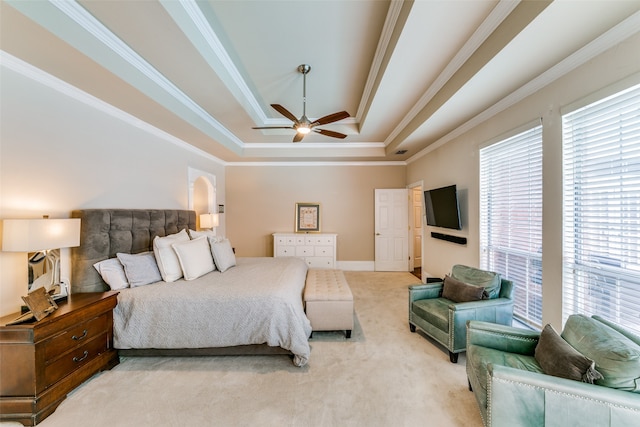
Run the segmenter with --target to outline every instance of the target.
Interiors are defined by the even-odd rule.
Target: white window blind
[[[596,314],[640,333],[640,84],[563,116],[564,198],[563,319],[574,313],[590,315]]]
[[[497,272],[514,283],[514,316],[526,323],[540,328],[542,320],[541,262],[542,254],[542,126],[537,126],[529,130],[494,144],[480,150],[480,234],[481,268]]]

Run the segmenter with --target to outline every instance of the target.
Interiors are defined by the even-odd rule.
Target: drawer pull
[[[88,332],[87,329],[84,329],[82,335],[80,336],[73,335],[72,338],[74,340],[78,341],[84,339],[87,335]]]
[[[87,350],[85,350],[82,357],[73,357],[73,361],[77,363],[78,363],[84,360],[88,357],[89,353]]]

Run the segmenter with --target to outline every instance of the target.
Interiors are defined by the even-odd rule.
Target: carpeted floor
[[[407,285],[417,282],[411,273],[344,272],[354,294],[357,326],[352,339],[347,340],[341,332],[316,332],[311,340],[312,351],[309,365],[297,369],[288,356],[232,356],[185,358],[123,358],[118,366],[93,378],[69,395],[54,413],[39,425],[46,427],[90,426],[94,427],[155,426],[372,426],[483,426],[474,397],[467,387],[464,352],[456,364],[450,364],[447,351],[418,333],[410,333],[407,321]]]

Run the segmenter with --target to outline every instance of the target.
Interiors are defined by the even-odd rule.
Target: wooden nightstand
[[[67,301],[58,304],[59,308],[41,321],[12,325],[5,325],[17,317],[17,313],[0,318],[0,421],[17,421],[27,425],[34,425],[50,415],[72,390],[99,371],[110,369],[119,363],[118,353],[113,347],[113,318],[112,311],[117,302],[117,292],[100,293],[82,293],[70,295]]]

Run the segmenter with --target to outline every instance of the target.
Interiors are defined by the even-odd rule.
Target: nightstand
[[[96,373],[113,367],[119,363],[118,353],[113,347],[113,310],[117,302],[117,292],[100,293],[80,293],[70,295],[66,301],[58,304],[59,308],[50,315],[37,322],[33,321],[16,325],[5,325],[17,317],[17,313],[0,318],[0,421],[18,421],[25,425],[35,425],[52,413],[71,391]]]

